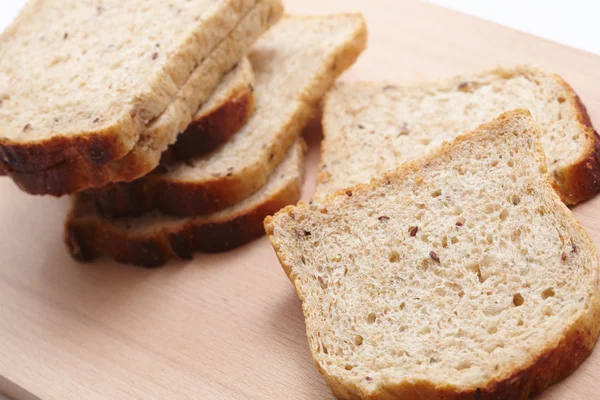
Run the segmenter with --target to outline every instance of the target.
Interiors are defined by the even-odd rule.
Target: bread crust
[[[354,385],[348,386],[335,377],[329,375],[317,364],[318,369],[325,378],[333,393],[338,399],[355,400],[363,399],[374,400],[471,400],[475,399],[488,400],[504,399],[509,400],[525,400],[537,395],[552,384],[570,375],[589,355],[592,351],[600,330],[600,301],[596,296],[593,300],[593,311],[582,316],[561,339],[552,344],[529,365],[509,375],[493,381],[485,387],[462,390],[451,386],[443,387],[435,386],[426,381],[420,381],[409,384],[390,386],[366,393]]]
[[[103,215],[113,217],[136,216],[155,208],[154,204],[160,201],[161,190],[167,190],[156,183],[160,181],[160,173],[168,170],[168,166],[178,161],[185,161],[212,151],[224,143],[244,125],[254,110],[254,97],[252,87],[249,85],[242,88],[224,103],[211,112],[194,121],[185,132],[178,136],[178,141],[163,153],[160,166],[151,174],[128,183],[117,183],[101,189],[90,191],[90,195]],[[186,210],[201,206],[201,195],[192,192],[184,194],[179,205],[184,204]],[[180,215],[193,215],[183,213]]]
[[[92,132],[84,136],[66,137],[53,137],[47,140],[26,143],[16,142],[7,138],[0,138],[0,159],[4,165],[3,170],[13,169],[23,172],[34,172],[54,167],[61,164],[77,160],[86,162],[93,166],[103,165],[109,162],[123,157],[133,148],[145,126],[133,111],[129,115],[130,119],[117,128],[113,126],[106,129]],[[123,131],[130,132],[130,136],[122,136]]]
[[[159,163],[159,158],[155,154],[147,157],[145,149],[141,146],[136,145],[125,157],[100,167],[92,165],[84,160],[63,163],[52,168],[35,172],[26,172],[15,170],[6,164],[1,169],[14,180],[21,189],[31,194],[60,196],[87,189],[103,187],[114,182],[125,182],[134,180],[153,170]],[[217,61],[224,66],[224,72],[232,67],[248,49],[252,42],[264,31],[278,20],[283,11],[280,0],[262,0],[243,18],[248,22],[240,22],[235,30],[220,44],[219,55],[225,59]],[[173,124],[166,124],[162,129],[171,129]],[[261,25],[256,26],[259,20]],[[140,142],[144,139],[143,133]],[[188,124],[186,123],[181,130]]]
[[[586,108],[581,99],[571,86],[565,81],[560,76],[556,75],[557,78],[571,95],[570,100],[577,112],[578,118],[580,123],[585,126],[585,133],[588,139],[586,148],[583,152],[579,161],[564,169],[554,176],[555,180],[553,184],[560,194],[563,201],[568,205],[573,205],[591,198],[600,192],[600,137],[594,128]]]
[[[298,149],[301,153],[298,166],[300,173],[296,179],[292,179],[253,207],[229,214],[222,214],[213,218],[183,218],[178,225],[157,226],[148,234],[131,234],[96,214],[94,201],[85,193],[75,195],[74,206],[65,224],[64,241],[72,256],[79,261],[86,262],[105,256],[122,263],[127,263],[147,267],[159,267],[172,258],[191,259],[195,252],[215,253],[233,249],[264,235],[263,219],[290,204],[296,203],[300,197],[304,176],[304,154],[306,147],[302,141]]]
[[[547,387],[571,374],[591,353],[600,331],[600,292],[596,287],[587,302],[587,308],[562,336],[552,341],[533,359],[525,365],[518,365],[512,370],[501,376],[494,379],[484,387],[459,387],[449,384],[441,384],[425,380],[406,382],[400,384],[388,383],[371,390],[365,385],[330,374],[319,364],[315,348],[311,343],[311,350],[316,366],[337,398],[347,400],[468,400],[476,399],[489,400],[503,399],[510,400],[524,400],[540,393]],[[444,144],[436,150],[418,159],[404,163],[395,171],[385,173],[382,177],[373,179],[370,183],[362,184],[327,195],[323,201],[327,202],[334,198],[347,196],[347,192],[369,191],[372,185],[376,185],[395,175],[395,179],[402,180],[408,172],[418,170],[431,159],[447,153],[451,148],[453,143],[471,140],[478,134],[481,128],[458,137],[451,143]],[[281,265],[294,286],[301,301],[304,315],[309,315],[312,311],[306,309],[305,292],[298,278],[275,236],[275,228],[273,220],[280,214],[288,215],[299,207],[307,207],[305,203],[301,202],[296,206],[289,206],[281,210],[274,216],[265,218],[265,229]],[[557,206],[565,208],[567,217],[588,243],[589,248],[594,249],[594,245],[585,231],[563,204],[559,202],[559,195],[549,191],[556,199]],[[532,118],[528,110],[518,109],[501,115],[496,119],[497,123],[516,117]],[[545,156],[539,142],[537,155],[540,167],[546,165]],[[552,181],[548,175],[546,179],[549,185]]]

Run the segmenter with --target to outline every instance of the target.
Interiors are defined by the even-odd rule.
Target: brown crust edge
[[[3,171],[15,170],[21,172],[36,172],[55,167],[65,163],[84,160],[92,165],[103,165],[123,157],[133,148],[144,126],[136,111],[132,110],[121,119],[126,125],[122,127],[111,126],[105,129],[91,132],[73,137],[64,136],[54,137],[30,143],[16,142],[6,138],[0,138],[0,160]],[[122,132],[132,132],[131,137],[123,137]]]
[[[560,339],[528,365],[510,375],[491,383],[485,387],[460,390],[450,385],[443,387],[437,386],[427,381],[419,381],[408,384],[384,386],[373,392],[366,392],[357,386],[355,382],[348,382],[328,374],[317,362],[313,355],[316,367],[324,378],[335,396],[340,399],[353,400],[391,400],[395,399],[412,400],[434,400],[438,399],[457,400],[481,399],[485,400],[504,399],[524,400],[538,394],[552,384],[570,375],[591,353],[600,331],[600,295],[597,289],[591,296],[587,312],[582,315]],[[367,184],[359,184],[349,189],[338,191],[325,197],[326,202],[340,196],[347,196],[347,191],[366,190],[375,182],[384,181],[388,175],[402,174],[410,170],[419,169],[421,164],[448,150],[457,141],[465,141],[478,134],[480,130],[502,120],[518,116],[523,116],[531,119],[530,111],[522,109],[518,109],[501,115],[491,122],[483,125],[471,132],[461,135],[452,142],[443,145],[435,151],[419,159],[405,163],[398,170],[389,172]],[[280,250],[279,244],[274,236],[274,228],[273,219],[279,214],[288,214],[298,207],[307,207],[305,203],[301,202],[296,206],[288,206],[279,211],[276,215],[267,217],[264,222],[265,230],[270,242],[283,269],[295,288],[301,301],[304,313],[304,293],[298,283],[290,265]],[[566,213],[593,249],[594,246],[586,232],[570,213]],[[539,141],[540,164],[545,166],[545,157]],[[552,181],[548,175],[548,185]]]
[[[232,205],[250,196],[266,184],[270,174],[282,160],[300,132],[318,112],[322,98],[344,71],[354,64],[367,45],[367,26],[361,14],[351,14],[360,18],[360,25],[353,38],[342,46],[323,69],[326,76],[318,87],[324,92],[311,103],[306,102],[283,130],[287,132],[286,137],[279,142],[266,144],[271,156],[267,163],[248,167],[202,182],[195,182],[171,180],[164,176],[153,176],[152,179],[147,179],[141,187],[132,187],[128,195],[121,195],[130,199],[132,211],[140,207],[144,211],[155,209],[168,214],[181,216],[202,215],[216,212]]]
[[[576,163],[556,173],[554,177],[555,181],[554,186],[561,196],[562,200],[568,205],[573,205],[591,198],[600,192],[600,138],[593,126],[586,108],[581,99],[571,86],[559,76],[554,75],[570,95],[570,102],[575,109],[583,130],[588,139],[588,145],[584,154]]]
[[[119,183],[113,184],[106,188],[90,191],[90,195],[96,203],[101,214],[110,217],[138,216],[154,208],[154,204],[159,200],[160,191],[169,189],[160,189],[157,184],[160,178],[159,172],[174,162],[186,160],[212,151],[224,143],[234,134],[244,126],[254,111],[254,97],[251,85],[239,91],[212,112],[194,121],[185,132],[180,135],[175,145],[170,147],[162,156],[161,165],[154,173],[128,183]],[[186,196],[195,205],[202,196],[193,193]]]
[[[598,298],[594,298],[593,312],[588,312],[572,324],[571,328],[552,347],[541,354],[528,366],[508,376],[492,382],[485,387],[477,388],[461,391],[449,385],[445,387],[439,387],[425,381],[419,381],[403,385],[381,387],[378,392],[365,393],[354,385],[346,385],[338,379],[328,375],[317,365],[335,396],[341,399],[400,399],[413,400],[428,399],[467,400],[478,399],[485,400],[504,399],[525,400],[537,395],[554,383],[563,379],[575,371],[580,364],[587,358],[592,351],[600,329],[600,313]]]
[[[130,151],[123,159],[112,161],[120,166],[114,168],[106,167],[97,167],[87,163],[78,163],[76,168],[73,163],[67,163],[40,172],[25,172],[9,170],[6,165],[2,166],[0,175],[9,175],[22,190],[30,194],[39,195],[50,195],[58,197],[92,187],[105,187],[118,173],[118,179],[126,181],[134,181],[140,175],[140,171],[149,171],[154,169],[156,165],[148,165],[146,157],[138,151]],[[239,106],[228,103],[224,105],[229,109],[223,112],[235,112],[239,114],[225,117],[219,109],[205,118],[242,118],[246,112],[249,116],[253,109],[244,107],[253,107],[254,101],[251,92],[242,92],[238,100],[240,100]],[[166,156],[163,152],[161,161],[163,166],[175,161],[176,154],[168,148]],[[229,128],[226,123],[214,120],[212,121],[204,121],[207,130],[211,125],[222,129]],[[199,145],[203,142],[198,136],[194,144],[192,135],[187,135],[187,144]],[[120,183],[111,186],[127,187],[127,183]],[[243,98],[249,93],[251,98]],[[233,127],[234,121],[229,121]],[[235,131],[226,133],[232,135]],[[202,130],[195,133],[201,134]]]
[[[183,219],[181,225],[175,228],[157,228],[152,234],[132,236],[112,225],[104,218],[87,218],[79,216],[78,204],[89,202],[85,194],[78,194],[73,200],[74,206],[65,224],[64,241],[72,257],[81,262],[88,262],[100,257],[108,257],[120,262],[146,267],[158,267],[164,265],[170,258],[191,259],[195,252],[215,253],[233,249],[264,235],[263,219],[290,204],[294,204],[299,200],[304,180],[304,154],[306,146],[302,143],[301,170],[300,175],[259,204],[241,214],[209,222],[196,219],[192,217]],[[79,195],[84,198],[78,200]]]

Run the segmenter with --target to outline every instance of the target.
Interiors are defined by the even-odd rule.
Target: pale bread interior
[[[580,111],[573,94],[560,77],[529,66],[519,66],[512,68],[501,68],[472,75],[460,76],[435,82],[401,85],[389,83],[347,82],[338,83],[326,98],[323,121],[325,138],[318,183],[314,197],[318,198],[348,186],[369,181],[372,177],[438,148],[441,144],[494,118],[503,112],[521,107],[529,109],[541,130],[541,139],[550,173],[560,182],[562,170],[576,164],[593,145],[590,131],[580,121]]]
[[[522,372],[577,329],[594,339],[598,332],[598,263],[594,245],[552,188],[535,126],[525,110],[508,114],[426,157],[406,165],[367,184],[344,190],[317,203],[287,208],[266,221],[266,228],[281,263],[295,285],[303,306],[309,342],[314,358],[334,392],[367,397],[386,393],[386,388],[415,385],[416,390],[437,387],[455,392],[474,391]]]

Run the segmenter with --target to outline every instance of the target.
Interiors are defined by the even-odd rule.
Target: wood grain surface
[[[77,264],[69,257],[62,243],[62,225],[69,200],[27,196],[5,178],[0,183],[0,390],[15,398],[75,400],[116,399],[332,399],[309,354],[299,301],[265,238],[225,254],[197,256],[193,261],[172,263],[160,270],[146,270],[102,261],[87,265]],[[287,0],[287,12],[309,14],[355,11],[363,12],[370,26],[369,48],[344,79],[409,81],[473,72],[500,64],[531,63],[561,74],[581,96],[595,124],[600,126],[600,57],[589,54],[414,0]],[[596,351],[575,374],[543,393],[543,400],[600,399],[600,351]],[[599,246],[600,241],[600,197],[575,208],[574,212]],[[316,128],[307,131],[311,147],[305,195],[308,199],[313,189],[319,136]]]

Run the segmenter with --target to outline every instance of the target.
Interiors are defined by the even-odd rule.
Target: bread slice
[[[339,399],[527,399],[573,371],[592,350],[600,328],[599,271],[596,251],[591,241],[552,188],[538,134],[538,129],[526,109],[508,113],[468,134],[367,184],[340,191],[315,204],[288,207],[265,221],[266,230],[285,271],[295,285],[303,307],[311,351],[319,369]]]
[[[248,58],[244,57],[231,71],[227,73],[215,91],[195,114],[192,121],[183,133],[177,136],[177,141],[171,145],[169,150],[162,155],[161,164],[168,166],[177,161],[185,161],[212,152],[227,141],[235,133],[244,126],[254,111],[254,75],[251,64]]]
[[[93,200],[85,193],[75,194],[73,208],[67,219],[65,234],[65,241],[73,257],[81,261],[89,261],[102,256],[110,257],[120,262],[150,267],[160,266],[173,256],[189,260],[194,252],[216,252],[228,250],[242,245],[264,234],[262,222],[264,218],[285,206],[297,202],[300,197],[304,174],[304,160],[305,146],[302,140],[298,139],[279,166],[275,170],[266,185],[252,196],[233,206],[214,214],[198,217],[185,218],[168,216],[156,212],[137,218],[107,219],[98,214]]]
[[[210,154],[170,167],[167,173],[150,176],[133,184],[119,185],[118,199],[122,200],[112,208],[120,210],[121,214],[138,215],[151,209],[156,209],[166,213],[182,216],[209,214],[228,207],[248,197],[264,186],[273,170],[280,162],[305,126],[315,114],[321,98],[339,74],[353,64],[366,45],[366,28],[362,16],[353,14],[336,15],[312,17],[287,16],[264,35],[252,49],[249,55],[255,74],[255,88],[256,110],[246,125],[225,144]]]
[[[574,204],[590,198],[600,190],[600,141],[593,129],[585,108],[571,87],[559,76],[528,66],[519,66],[511,68],[498,68],[494,70],[427,83],[408,85],[396,85],[387,83],[354,82],[340,83],[330,92],[325,101],[323,121],[325,138],[322,147],[322,159],[314,199],[355,184],[367,182],[373,177],[436,148],[443,142],[451,140],[462,132],[470,130],[505,111],[519,107],[528,108],[541,127],[541,139],[547,158],[548,168],[553,178],[553,184],[567,204]]]
[[[207,98],[217,85],[223,73],[230,69],[242,56],[259,35],[279,18],[282,11],[280,0],[263,0],[246,15],[233,31],[194,71],[178,94],[176,101],[147,128],[132,151],[123,158],[101,166],[94,166],[83,160],[66,163],[35,173],[11,170],[7,172],[22,189],[32,194],[49,194],[57,196],[87,189],[103,187],[112,182],[130,181],[145,175],[158,165],[163,151],[176,140],[178,133],[184,130],[192,120],[192,115]]]
[[[165,167],[177,161],[183,161],[212,151],[225,142],[246,123],[254,109],[254,77],[250,61],[245,57],[228,72],[208,99],[195,114],[191,123],[183,133],[179,134],[175,143],[170,146],[161,156],[160,164]],[[4,163],[0,162],[0,175],[4,175],[11,169]]]
[[[123,157],[134,147],[149,124],[165,112],[199,64],[213,52],[214,48],[230,34],[249,12],[262,4],[264,0],[178,0],[160,2],[104,0],[100,3],[71,0],[56,2],[31,0],[13,23],[1,36],[0,69],[0,156],[10,168],[21,172],[41,170],[70,161],[85,159],[92,165],[101,165]]]
[[[166,172],[169,166],[178,161],[184,161],[196,157],[214,150],[225,142],[235,133],[245,125],[254,110],[254,97],[253,92],[254,76],[250,62],[246,57],[231,71],[224,78],[215,92],[194,116],[194,120],[183,133],[178,136],[177,142],[173,144],[161,155],[161,166],[150,174],[158,174]],[[146,176],[127,184],[121,183],[113,184],[100,189],[88,191],[88,195],[96,204],[100,213],[110,217],[133,216],[139,215],[145,210],[152,207],[131,203],[147,198],[142,194],[145,190],[146,181],[153,178]]]

